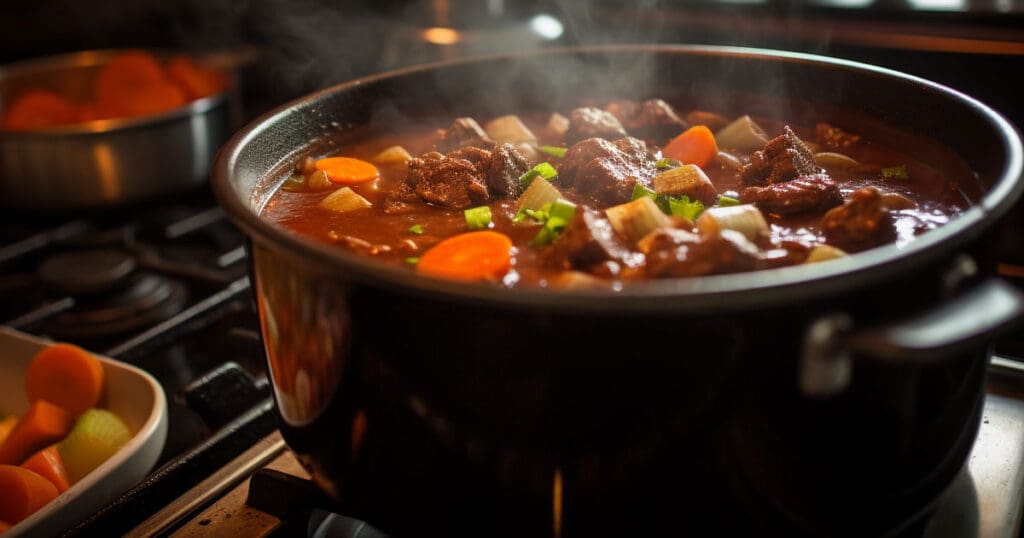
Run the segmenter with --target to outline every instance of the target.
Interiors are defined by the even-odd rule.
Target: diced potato
[[[546,127],[547,131],[554,137],[559,138],[563,137],[568,130],[570,122],[568,118],[558,113],[553,113],[549,118]]]
[[[504,143],[517,144],[523,142],[535,143],[537,138],[523,122],[515,115],[507,115],[492,120],[487,123],[484,129],[488,136],[498,143]]]
[[[882,195],[883,204],[889,209],[894,210],[911,209],[917,206],[916,202],[901,194],[897,193],[886,193]]]
[[[730,170],[738,170],[743,166],[743,162],[739,158],[732,154],[724,151],[719,151],[712,160],[712,162]]]
[[[319,204],[320,207],[337,212],[347,212],[372,207],[372,203],[348,187],[344,187],[332,193],[322,200]]]
[[[325,171],[321,170],[317,170],[308,176],[307,183],[309,190],[316,191],[328,190],[337,186],[330,181]]]
[[[534,143],[528,142],[522,142],[514,145],[516,148],[529,164],[534,165],[542,162],[541,154]]]
[[[842,250],[827,244],[822,244],[814,247],[809,253],[804,263],[814,263],[843,257],[848,254]]]
[[[706,205],[712,205],[717,197],[717,191],[714,185],[701,168],[694,164],[688,164],[664,171],[655,175],[653,181],[654,193],[675,196],[687,195],[691,200],[699,200]]]
[[[814,155],[814,159],[820,166],[842,168],[853,168],[859,166],[860,163],[854,159],[842,154],[833,152],[819,152]]]
[[[399,145],[391,146],[383,150],[371,159],[373,162],[380,163],[394,163],[407,162],[412,159],[412,157],[405,148]]]
[[[719,147],[749,152],[761,149],[769,141],[765,132],[749,115],[744,115],[715,133],[715,140]]]
[[[670,218],[662,212],[653,199],[647,196],[643,196],[633,201],[606,209],[605,213],[611,225],[619,235],[631,243],[635,243],[652,231],[658,228],[671,226],[672,222]]]
[[[607,281],[587,273],[569,270],[559,272],[555,277],[549,280],[549,284],[555,288],[573,290],[602,289],[607,287]]]
[[[711,235],[716,234],[723,230],[732,230],[742,233],[747,239],[754,241],[769,234],[769,227],[761,211],[756,207],[750,204],[709,208],[698,217],[696,224],[701,235]]]
[[[521,211],[525,209],[538,210],[547,204],[552,203],[562,197],[560,191],[548,181],[539,177],[533,180],[518,200],[516,205],[517,211]]]

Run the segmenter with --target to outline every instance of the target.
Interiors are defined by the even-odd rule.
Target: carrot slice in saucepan
[[[225,84],[223,78],[219,73],[212,69],[200,66],[187,57],[179,55],[172,58],[167,62],[166,71],[168,78],[184,91],[187,99],[193,100],[215,94],[223,90]]]
[[[502,277],[510,268],[512,243],[508,236],[494,231],[476,231],[453,236],[442,241],[424,253],[417,265],[417,270],[423,273],[452,279],[469,281]]]
[[[370,181],[378,177],[379,171],[373,164],[363,160],[349,157],[330,157],[317,160],[314,164],[316,168],[325,172],[331,182],[341,184],[352,185]]]
[[[75,416],[88,409],[96,406],[102,394],[104,377],[102,364],[96,357],[78,346],[66,343],[56,343],[48,346],[39,351],[30,361],[25,376],[25,388],[29,401],[45,400],[61,407],[69,413]]]
[[[24,131],[69,124],[74,122],[76,110],[74,104],[57,94],[46,90],[32,90],[21,94],[13,101],[4,117],[3,128],[10,130]]]

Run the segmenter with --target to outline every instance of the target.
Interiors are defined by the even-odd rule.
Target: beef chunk
[[[648,139],[659,140],[666,140],[677,135],[689,127],[688,123],[679,117],[671,106],[662,99],[651,99],[638,104],[631,101],[620,100],[609,103],[607,110],[618,118],[622,124],[632,135]]]
[[[472,161],[463,158],[446,156],[436,152],[430,152],[409,161],[406,185],[422,200],[432,204],[452,209],[463,209],[486,202],[489,196],[483,175]]]
[[[630,201],[634,186],[638,183],[649,187],[656,171],[655,166],[656,161],[644,142],[634,138],[628,137],[612,142],[599,138],[591,138],[581,141],[569,148],[558,167],[560,182],[572,184],[578,193],[591,196],[599,204],[609,206]]]
[[[666,278],[687,277],[750,271],[758,268],[760,258],[758,249],[740,233],[730,230],[724,230],[719,233],[703,237],[693,236],[688,237],[680,234],[666,235],[666,240],[652,240],[650,251],[647,256],[646,275],[655,278]]]
[[[843,203],[842,195],[838,187],[825,172],[811,175],[803,175],[789,181],[771,184],[764,187],[749,187],[740,192],[740,200],[745,203],[752,203],[765,212],[783,215],[824,211]]]
[[[848,252],[854,252],[895,241],[896,231],[893,217],[884,202],[884,197],[876,188],[861,188],[852,193],[849,200],[843,205],[828,211],[821,220],[821,227],[828,243]]]
[[[563,268],[582,270],[600,269],[603,274],[607,269],[607,262],[612,262],[627,267],[637,267],[643,264],[643,254],[632,250],[616,233],[608,220],[601,211],[580,205],[575,216],[562,233],[558,240],[551,248],[548,255],[550,259]]]
[[[481,126],[471,117],[459,117],[445,131],[434,147],[435,151],[442,153],[447,153],[458,149],[467,146],[489,149],[493,147],[495,143],[485,132]]]
[[[485,203],[491,199],[519,194],[522,189],[518,177],[530,169],[524,157],[510,143],[496,146],[493,151],[467,146],[443,155],[437,152],[430,152],[409,161],[407,175],[402,186],[385,200],[385,214],[403,213],[413,203],[419,200],[450,209],[462,209]]]
[[[570,111],[568,130],[565,135],[565,142],[570,145],[582,140],[595,137],[610,140],[616,140],[627,136],[627,132],[617,118],[608,112],[595,107],[582,107]]]
[[[511,144],[501,144],[496,147],[486,168],[486,179],[489,190],[493,196],[498,197],[518,196],[524,190],[518,178],[531,168],[525,157]]]
[[[791,180],[799,176],[817,174],[822,170],[815,161],[813,155],[807,147],[787,125],[783,134],[767,142],[762,150],[754,152],[749,163],[740,169],[740,177],[746,185],[761,185],[779,183]]]

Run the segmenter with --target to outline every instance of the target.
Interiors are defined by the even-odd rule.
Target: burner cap
[[[48,257],[39,266],[37,272],[42,282],[47,288],[57,292],[75,295],[94,294],[107,291],[125,283],[126,278],[133,273],[136,267],[136,260],[125,251],[114,249],[93,249],[61,252]]]

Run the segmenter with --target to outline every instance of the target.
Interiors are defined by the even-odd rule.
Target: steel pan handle
[[[846,314],[835,314],[821,318],[811,325],[805,337],[800,370],[800,385],[805,396],[826,397],[842,392],[850,382],[853,354],[871,360],[905,364],[934,362],[957,356],[983,345],[1016,326],[1024,319],[1024,293],[1000,278],[992,277],[919,315],[879,326],[854,329],[852,321]]]

